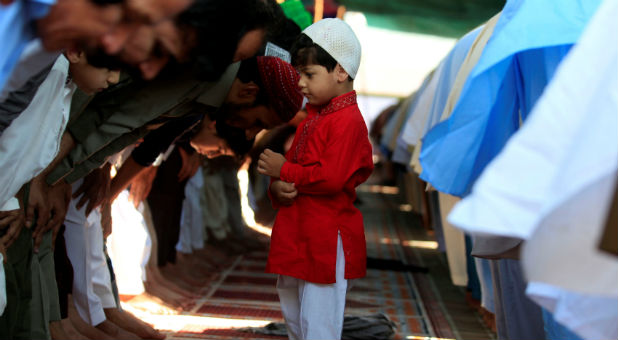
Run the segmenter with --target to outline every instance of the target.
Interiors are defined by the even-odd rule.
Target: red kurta
[[[333,99],[324,107],[307,106],[308,116],[298,127],[291,149],[286,154],[286,161],[281,170],[280,180],[294,183],[299,193],[292,206],[280,206],[273,228],[266,272],[285,275],[316,283],[335,283],[337,236],[340,231],[345,257],[345,279],[362,278],[366,273],[366,246],[362,214],[353,204],[356,197],[355,188],[367,179],[373,170],[372,151],[365,122],[357,106],[356,93],[353,91]]]

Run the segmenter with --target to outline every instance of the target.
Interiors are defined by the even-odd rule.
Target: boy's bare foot
[[[105,311],[106,318],[117,326],[138,336],[144,339],[163,339],[167,336],[159,332],[149,325],[127,312],[116,308],[106,308]]]

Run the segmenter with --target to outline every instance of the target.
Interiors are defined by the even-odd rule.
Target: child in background
[[[272,231],[271,245],[266,272],[279,274],[277,288],[290,339],[341,339],[346,295],[349,280],[363,277],[366,273],[366,247],[362,214],[353,204],[356,196],[355,188],[368,178],[373,168],[371,147],[366,126],[357,104],[353,84],[360,62],[361,46],[351,28],[340,19],[323,19],[304,30],[291,50],[293,64],[300,72],[299,86],[308,101],[307,108],[308,116],[299,126],[290,150],[284,156],[267,149],[259,157],[258,172],[272,177],[270,193],[273,205],[279,209]]]

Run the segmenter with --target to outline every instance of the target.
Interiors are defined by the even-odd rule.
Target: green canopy
[[[483,23],[504,8],[505,0],[338,0],[338,4],[346,6],[347,11],[359,11],[365,14],[369,26],[401,31],[412,32],[458,38]],[[302,0],[308,8],[313,6],[314,0]]]

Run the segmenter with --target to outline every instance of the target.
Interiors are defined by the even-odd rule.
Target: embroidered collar
[[[329,114],[343,109],[357,103],[356,91],[352,91],[334,98],[326,105],[320,108],[309,105],[307,106],[309,110],[318,112],[316,115],[311,115],[306,121],[300,134],[292,159],[294,163],[298,163],[305,154],[305,147],[308,139],[313,133],[322,117]]]
[[[327,104],[320,108],[315,108],[319,116],[320,115],[327,115],[334,112],[341,110],[344,108],[357,103],[357,96],[354,90],[334,98]]]

